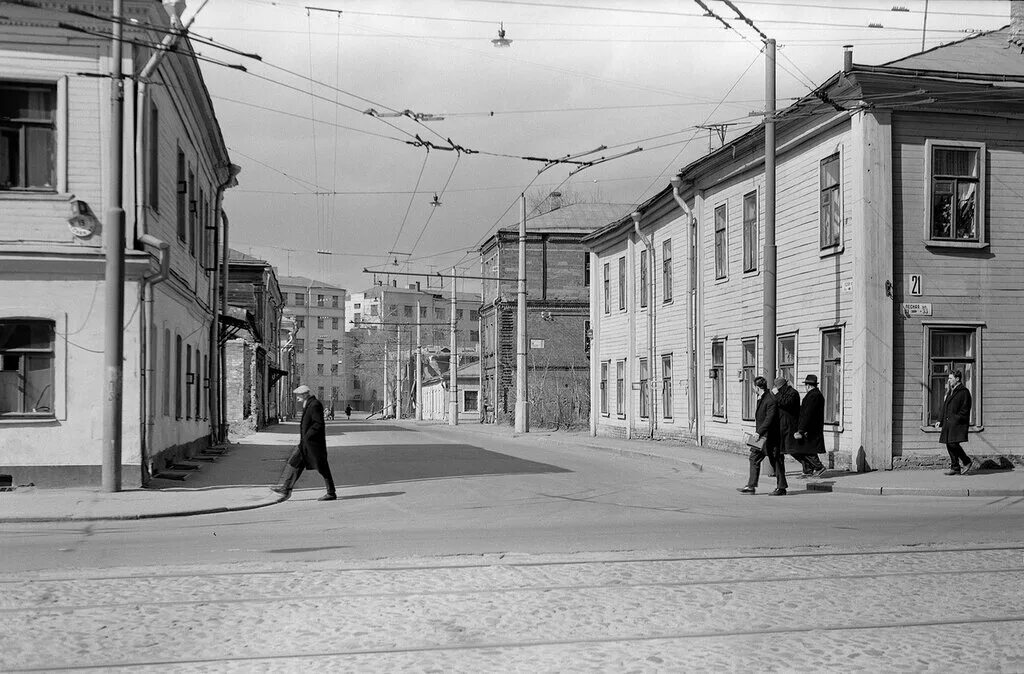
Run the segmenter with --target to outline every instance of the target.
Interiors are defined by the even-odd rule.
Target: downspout
[[[643,242],[648,252],[648,269],[649,303],[647,319],[648,365],[647,393],[648,401],[649,438],[653,440],[655,431],[656,408],[653,384],[655,368],[655,304],[656,277],[654,272],[655,262],[653,243],[650,238],[641,231],[640,224],[642,214],[638,211],[634,211],[631,215],[633,220],[635,233]]]
[[[696,307],[698,276],[696,272],[696,238],[694,230],[696,225],[696,219],[680,193],[682,178],[678,175],[674,175],[670,181],[672,186],[674,199],[683,211],[687,219],[686,225],[688,258],[688,278],[687,282],[688,304],[688,312],[690,351],[688,361],[688,374],[689,388],[688,403],[690,432],[694,433],[697,427],[697,418],[699,411],[699,407],[697,403],[697,371],[696,358],[697,342],[696,338],[697,322]]]
[[[222,211],[223,197],[226,190],[238,184],[237,177],[241,170],[237,165],[228,164],[226,180],[217,187],[214,212],[214,241],[211,253],[214,263],[210,305],[212,309],[213,318],[210,334],[209,354],[211,354],[210,391],[208,402],[211,419],[211,426],[215,442],[223,442],[227,438],[223,422],[226,417],[226,407],[223,403],[226,392],[224,384],[224,352],[220,344],[220,315],[226,312],[226,296],[228,277],[227,255],[228,247],[227,233],[228,227],[228,218]],[[224,235],[222,255],[217,255],[221,248],[220,234],[221,229],[216,223],[218,217],[222,220]],[[217,299],[221,300],[219,309]]]
[[[143,334],[140,343],[140,430],[142,483],[146,484],[153,471],[148,462],[153,422],[151,418],[151,411],[155,406],[156,394],[148,375],[149,347],[154,338],[154,326],[150,325],[150,318],[153,314],[153,286],[167,279],[169,275],[170,259],[170,248],[169,244],[149,234],[143,234],[138,239],[140,243],[159,249],[159,270],[156,274],[144,278],[139,288],[140,314],[140,324]]]

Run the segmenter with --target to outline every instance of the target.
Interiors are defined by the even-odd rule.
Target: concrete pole
[[[402,347],[401,332],[402,326],[396,324],[396,414],[396,419],[400,419],[404,400],[403,391],[404,385],[403,370]]]
[[[456,294],[457,288],[456,269],[453,265],[452,272],[451,301],[450,306],[450,344],[449,379],[449,425],[458,425],[458,390],[457,379],[458,361],[457,348],[458,344],[457,337],[457,322],[456,317],[457,309]]]
[[[763,372],[770,386],[777,374],[776,365],[777,288],[776,284],[777,266],[776,227],[776,167],[775,126],[776,94],[775,73],[776,43],[773,38],[767,41],[766,58],[765,147],[765,232],[763,294]]]
[[[107,218],[105,236],[105,347],[104,351],[105,375],[102,475],[102,488],[108,492],[119,492],[121,488],[123,390],[123,335],[125,264],[124,260],[125,236],[125,214],[122,206],[123,190],[122,180],[123,164],[123,122],[124,84],[122,68],[122,0],[113,0],[111,58],[111,105],[107,208]]]
[[[416,392],[415,396],[416,404],[416,411],[415,418],[418,422],[423,420],[422,379],[422,345],[420,300],[417,298],[416,305]]]
[[[527,364],[527,324],[526,289],[526,201],[525,194],[521,194],[521,217],[519,230],[518,257],[517,330],[516,400],[515,421],[515,431],[521,433],[529,433],[528,403],[527,398],[528,385]]]

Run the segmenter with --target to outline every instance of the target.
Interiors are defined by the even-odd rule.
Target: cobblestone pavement
[[[674,556],[668,553],[538,556],[479,556],[351,562],[247,564],[10,574],[0,576],[0,670],[9,671],[96,669],[104,670],[257,672],[262,671],[445,672],[740,671],[1024,671],[1024,547],[965,550],[920,548],[879,551],[819,550]]]

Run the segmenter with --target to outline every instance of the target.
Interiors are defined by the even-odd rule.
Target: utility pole
[[[113,0],[111,56],[111,98],[109,184],[107,198],[105,242],[105,347],[104,352],[105,376],[102,475],[102,488],[108,492],[119,492],[121,488],[123,389],[123,332],[125,265],[124,261],[125,235],[125,215],[122,205],[124,79],[122,69],[122,0]]]
[[[519,433],[529,433],[529,427],[527,392],[528,388],[527,365],[527,342],[526,271],[526,198],[524,192],[521,196],[521,214],[518,245],[518,282],[517,305],[517,349],[515,431]]]
[[[396,409],[395,416],[396,420],[401,418],[403,399],[403,390],[404,386],[403,373],[402,351],[401,326],[396,326]]]
[[[420,299],[417,297],[416,304],[416,390],[415,396],[416,406],[415,420],[422,421],[423,417],[422,406],[422,347]]]
[[[456,330],[457,326],[456,316],[457,306],[456,296],[457,284],[457,270],[453,265],[452,270],[452,278],[450,312],[450,343],[449,376],[449,390],[450,394],[449,405],[449,425],[458,425],[458,394],[457,375],[458,363]]]
[[[777,268],[776,223],[776,152],[775,141],[776,85],[775,81],[776,57],[776,40],[768,39],[766,45],[765,142],[765,238],[764,261],[765,272],[763,282],[763,364],[765,377],[771,384],[776,376],[776,364],[777,288],[776,284]]]

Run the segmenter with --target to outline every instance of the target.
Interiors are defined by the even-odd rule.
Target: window
[[[670,239],[663,242],[662,267],[663,265],[663,303],[671,302],[673,297],[672,288],[672,250],[671,241]]]
[[[324,364],[320,363],[316,365],[317,375],[323,376],[324,372]]]
[[[960,370],[963,374],[963,384],[972,394],[971,426],[981,426],[981,397],[978,386],[981,380],[978,327],[963,327],[937,326],[926,328],[926,345],[928,353],[928,396],[926,412],[928,425],[934,424],[939,418],[946,392],[947,377],[952,371]]]
[[[357,303],[359,302],[353,304],[353,308],[354,310],[358,310],[361,309],[361,303]]]
[[[55,322],[44,320],[0,320],[0,416],[35,416],[54,417],[55,359],[54,337],[55,333]]]
[[[664,354],[661,359],[662,363],[662,410],[664,419],[673,419],[672,373],[672,354]]]
[[[647,307],[648,301],[648,272],[647,251],[641,249],[639,259],[639,285],[640,307]]]
[[[930,188],[929,215],[929,238],[934,241],[967,242],[982,242],[979,223],[979,214],[984,212],[982,207],[983,193],[982,187],[984,174],[984,146],[964,146],[960,144],[940,145],[927,143]]]
[[[411,318],[412,316],[412,306],[408,305],[404,305],[403,308],[403,316],[407,318]]]
[[[757,192],[755,191],[744,196],[743,203],[743,272],[756,271],[758,262],[758,247],[759,241]]]
[[[372,304],[370,308],[370,315],[374,317],[375,317],[379,315],[379,305],[377,304]]]
[[[305,293],[295,293],[295,306],[305,306]]]
[[[591,320],[584,320],[584,352],[589,356],[590,352],[592,337]]]
[[[604,313],[606,314],[610,313],[610,300],[609,296],[610,290],[610,267],[609,263],[604,263],[603,268],[603,289],[604,293],[603,298],[603,305]]]
[[[196,257],[202,266],[205,266],[205,246],[204,242],[206,237],[206,198],[204,189],[200,188],[199,191],[196,238],[195,246],[197,253]]]
[[[712,341],[711,367],[710,374],[712,381],[712,416],[722,418],[726,417],[726,396],[724,376],[725,372],[725,341]]]
[[[337,295],[332,295],[331,298],[331,307],[334,308],[338,308],[339,306],[339,296]]]
[[[608,383],[610,362],[602,362],[600,368],[600,412],[605,415],[609,415],[609,402]]]
[[[479,312],[476,310],[470,310],[469,313],[469,320],[472,321],[478,321],[479,319]]]
[[[359,313],[354,313],[352,322],[354,326],[359,326],[362,315]]]
[[[842,333],[841,328],[822,330],[822,370],[821,389],[825,402],[825,408],[824,423],[837,425],[841,424],[842,404],[842,380],[841,375]]]
[[[317,338],[316,349],[316,353],[322,355],[324,351],[324,338]]]
[[[650,416],[649,405],[649,366],[647,358],[640,358],[639,363],[640,391],[640,418],[647,418]]]
[[[195,383],[195,400],[194,419],[201,419],[202,401],[202,359],[201,350],[197,348],[195,352],[194,385]]]
[[[330,367],[330,373],[333,377],[333,375],[337,375],[338,371],[338,364],[336,363],[332,363]]]
[[[148,198],[150,207],[158,211],[159,207],[160,168],[159,155],[159,120],[158,109],[154,106],[150,109],[149,144],[148,152],[149,164],[149,173]]]
[[[840,245],[842,212],[840,186],[840,154],[836,153],[820,162],[820,244],[821,250]]]
[[[778,376],[784,377],[791,386],[795,384],[796,362],[796,335],[789,335],[778,338],[777,362]]]
[[[317,389],[317,398],[321,400],[323,399],[324,395],[324,387],[322,386],[318,386]]]
[[[332,319],[331,317],[331,324],[332,330],[338,330],[339,328],[339,320],[341,320],[337,317],[333,317]]]
[[[192,345],[186,345],[186,354],[185,365],[186,369],[184,385],[185,387],[185,418],[190,420],[192,407],[192,386],[195,376],[192,367]]]
[[[323,295],[319,295],[318,293],[317,298],[317,307],[321,307],[325,306],[326,301],[326,297]]]
[[[339,399],[339,387],[335,386],[331,386],[331,399],[332,403]]]
[[[180,420],[182,413],[182,340],[180,336],[176,336],[175,365],[174,377],[175,381],[175,418]]]
[[[294,342],[295,348],[296,353],[304,353],[304,339],[300,338],[296,338]]]
[[[463,412],[474,412],[478,411],[479,392],[475,390],[463,390]]]
[[[0,190],[22,189],[56,191],[56,85],[3,82],[0,86]]]
[[[360,389],[361,387],[360,381],[357,377],[353,377],[352,384],[352,388],[355,389]]]
[[[436,320],[440,320],[444,318],[444,310],[439,307],[434,307],[434,317]]]
[[[203,375],[202,389],[204,392],[204,403],[202,409],[203,413],[202,417],[204,420],[208,419],[209,401],[209,388],[210,384],[209,377],[209,356],[205,356],[203,364]]]
[[[188,172],[187,197],[188,201],[188,246],[190,255],[195,256],[196,252],[196,246],[197,232],[196,221],[197,211],[195,177],[194,172],[190,169]]]
[[[757,397],[752,383],[756,377],[757,357],[757,339],[750,339],[742,341],[742,391],[741,395],[742,403],[742,419],[747,421],[754,420],[755,416]]]
[[[619,310],[625,310],[626,306],[626,266],[624,257],[620,257],[618,260],[618,306]]]
[[[172,375],[171,372],[171,345],[170,330],[164,329],[164,357],[163,380],[164,387],[162,412],[164,416],[170,416],[171,386]]]
[[[301,329],[304,328],[304,317],[299,316],[295,318],[295,322],[296,326],[297,329]]]
[[[456,317],[459,321],[463,320],[464,314],[464,310],[462,309],[457,309]]]
[[[625,415],[625,400],[626,396],[625,375],[625,361],[616,361],[616,412],[620,417]]]
[[[322,330],[324,329],[325,325],[325,318],[321,316],[322,317],[317,317],[316,322],[317,320],[317,329]]]
[[[339,350],[339,340],[335,339],[333,339],[331,343],[331,350],[332,354],[337,354]]]
[[[589,287],[590,283],[590,272],[591,268],[590,266],[591,262],[590,258],[590,254],[585,252],[583,255],[583,282],[585,287]]]
[[[472,329],[469,331],[470,335],[470,342],[480,342],[480,334],[479,330],[474,330]]]
[[[715,208],[714,213],[714,219],[715,237],[714,242],[715,250],[714,254],[715,268],[715,279],[724,279],[727,275],[727,252],[726,248],[727,244],[726,234],[727,216],[727,208],[725,203]]]
[[[186,161],[184,152],[179,148],[177,156],[176,173],[176,220],[177,234],[178,238],[181,242],[185,242],[187,238],[186,227],[186,205],[188,185],[186,178]]]
[[[423,319],[427,318],[427,307],[425,307],[421,306],[419,310],[419,316],[422,320]]]

